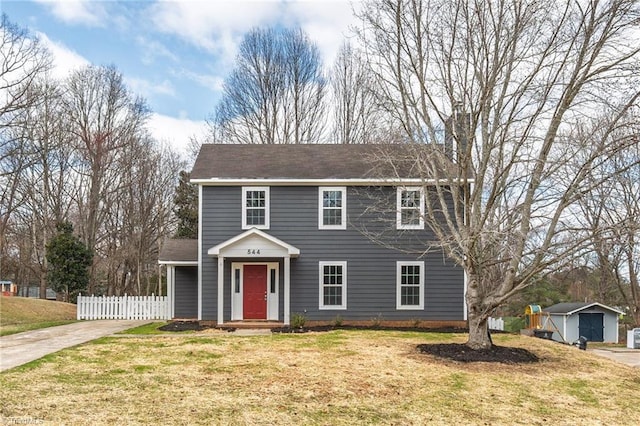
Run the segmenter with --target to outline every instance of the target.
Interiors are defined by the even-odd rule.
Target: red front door
[[[266,319],[267,305],[267,265],[244,265],[243,276],[243,319]]]

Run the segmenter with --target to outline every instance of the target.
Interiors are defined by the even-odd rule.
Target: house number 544
[[[247,252],[248,255],[255,255],[260,254],[260,249],[248,249]]]

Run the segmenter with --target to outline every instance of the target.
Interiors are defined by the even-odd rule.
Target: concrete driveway
[[[36,330],[0,337],[0,371],[4,371],[37,359],[54,352],[128,329],[152,322],[148,320],[97,320],[93,321],[82,321],[70,324]]]
[[[623,364],[625,364],[633,367],[640,368],[640,349],[631,349],[615,347],[611,348],[606,348],[588,349],[589,352],[596,354],[600,356],[605,357]]]

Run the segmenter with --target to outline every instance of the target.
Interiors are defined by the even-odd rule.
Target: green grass
[[[423,343],[462,343],[466,335],[459,334],[366,330],[351,330],[243,337],[216,330],[207,330],[193,335],[109,337],[65,350],[0,374],[0,399],[4,403],[0,415],[6,418],[26,415],[53,424],[195,424],[361,425],[378,424],[460,424],[464,425],[561,424],[640,424],[640,372],[585,351],[548,341],[507,334],[495,335],[494,340],[501,345],[528,349],[542,359],[539,363],[522,365],[447,362],[418,352],[416,346]]]
[[[167,322],[154,322],[126,330],[116,334],[137,335],[154,335],[168,333],[159,329],[159,328],[169,323]]]
[[[17,333],[38,329],[71,323],[76,321],[76,305],[60,302],[38,299],[18,297],[12,297],[0,296],[0,336],[4,336]]]
[[[1,327],[0,332],[0,336],[5,336],[19,333],[34,330],[56,326],[68,324],[78,322],[74,320],[60,320],[56,321],[46,321],[34,323],[26,324],[13,325],[9,325]]]

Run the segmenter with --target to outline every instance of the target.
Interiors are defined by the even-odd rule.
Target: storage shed
[[[552,340],[561,341],[572,342],[578,340],[580,336],[584,336],[589,342],[599,342],[618,343],[618,324],[619,316],[624,313],[617,309],[609,307],[599,303],[560,303],[543,309],[543,315],[549,316],[545,322],[551,322],[560,332],[562,336],[559,335],[558,331],[553,331]],[[551,324],[546,324],[546,328],[549,328]]]

